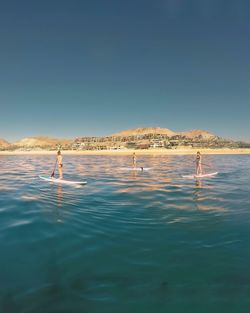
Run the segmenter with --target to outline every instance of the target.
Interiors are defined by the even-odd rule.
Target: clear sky
[[[52,0],[30,1],[10,0],[1,2],[0,15],[0,137],[11,141],[29,136],[44,135],[69,138],[84,135],[105,135],[128,128],[154,126],[166,127],[175,130],[204,129],[228,138],[250,140],[250,0],[74,0]]]

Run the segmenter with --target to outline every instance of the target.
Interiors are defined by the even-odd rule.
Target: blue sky
[[[11,141],[29,136],[44,135],[69,138],[84,135],[105,135],[128,128],[154,126],[166,127],[174,130],[205,129],[225,137],[250,141],[250,13],[250,2],[245,0],[232,1],[228,0],[135,0],[118,1],[114,0],[10,1],[1,4],[0,17],[0,137]]]

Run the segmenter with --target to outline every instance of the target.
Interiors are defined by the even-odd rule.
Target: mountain
[[[5,148],[11,145],[10,144],[10,143],[5,140],[0,138],[0,148]]]
[[[207,131],[201,130],[189,130],[191,131],[186,131],[180,132],[177,134],[184,136],[188,138],[195,138],[199,137],[203,139],[208,140],[216,137],[218,137],[213,134]]]
[[[58,145],[62,145],[63,146],[72,143],[72,140],[63,139],[59,139],[47,137],[29,137],[20,140],[14,143],[13,145],[19,147],[54,147]]]
[[[207,131],[201,130],[194,130],[179,132],[175,132],[171,130],[166,128],[154,127],[150,127],[148,128],[140,128],[130,129],[116,133],[111,135],[112,137],[116,137],[120,136],[122,137],[135,136],[151,134],[155,134],[155,135],[159,134],[166,135],[169,137],[171,137],[179,135],[184,136],[188,138],[199,138],[197,137],[207,140],[217,137],[215,135]]]
[[[162,134],[166,135],[170,137],[177,135],[177,133],[171,130],[166,128],[154,127],[150,127],[148,128],[138,128],[130,129],[116,133],[111,135],[111,137],[117,137],[122,136],[120,137],[137,136],[151,134]]]

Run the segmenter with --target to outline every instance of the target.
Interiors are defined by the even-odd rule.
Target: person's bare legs
[[[200,163],[197,165],[196,174],[197,175],[202,175],[202,167]]]
[[[63,171],[61,166],[59,166],[58,169],[59,175],[59,179],[62,179],[63,177]]]

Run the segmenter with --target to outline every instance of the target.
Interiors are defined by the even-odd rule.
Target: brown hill
[[[180,132],[177,134],[184,136],[188,138],[195,138],[200,137],[207,140],[217,137],[215,135],[207,131],[201,130],[191,130],[189,131]]]
[[[10,146],[10,143],[3,139],[0,139],[0,147],[6,148],[6,147]]]
[[[58,145],[62,145],[63,146],[71,143],[73,141],[71,140],[64,139],[60,139],[45,137],[28,137],[30,138],[25,138],[18,141],[14,143],[15,146],[22,147],[54,147]]]
[[[207,131],[201,130],[194,130],[179,132],[175,132],[171,130],[166,128],[154,127],[151,127],[147,128],[140,128],[130,129],[116,133],[111,135],[113,137],[124,136],[122,137],[135,136],[151,134],[162,134],[171,137],[178,135],[184,136],[188,138],[195,138],[200,137],[206,140],[208,140],[216,137],[215,135]]]
[[[175,132],[166,128],[154,127],[151,127],[147,128],[138,128],[130,129],[116,133],[111,135],[113,137],[123,136],[124,137],[133,136],[137,136],[151,134],[163,134],[169,136],[169,137],[177,135]]]

